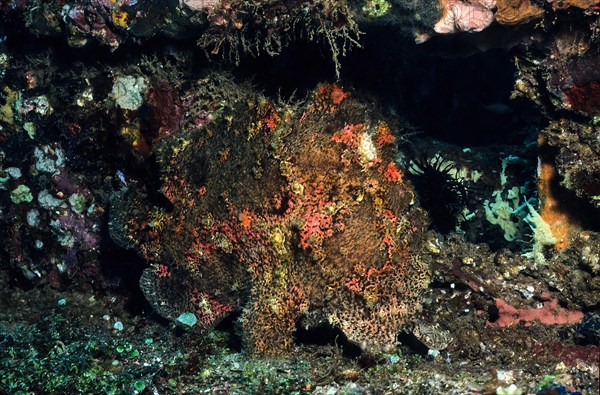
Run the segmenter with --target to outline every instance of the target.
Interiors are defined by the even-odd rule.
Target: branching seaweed
[[[234,0],[209,10],[207,17],[210,26],[197,43],[210,55],[220,55],[224,58],[239,64],[242,54],[257,56],[263,52],[271,56],[278,55],[287,45],[298,37],[314,42],[324,41],[331,51],[336,73],[339,77],[340,69],[339,55],[344,56],[352,46],[359,46],[360,32],[356,23],[352,18],[349,7],[345,1],[324,0],[300,1],[258,1]]]

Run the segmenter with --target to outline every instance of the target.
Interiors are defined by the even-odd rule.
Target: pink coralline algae
[[[583,312],[568,310],[558,306],[558,299],[549,298],[543,303],[543,308],[526,308],[518,309],[510,305],[500,298],[496,299],[496,306],[499,310],[499,319],[493,322],[488,321],[487,325],[495,327],[506,327],[518,324],[520,322],[524,322],[526,326],[531,324],[534,320],[546,325],[575,324],[580,322],[583,318]]]
[[[209,10],[216,7],[221,1],[222,0],[181,0],[179,5],[184,5],[191,9],[196,11]]]
[[[442,0],[442,4],[444,9],[442,18],[435,24],[434,29],[437,33],[448,34],[462,31],[467,32],[478,32],[488,27],[494,20],[494,9],[496,5],[496,0],[475,0],[471,1],[451,0]]]

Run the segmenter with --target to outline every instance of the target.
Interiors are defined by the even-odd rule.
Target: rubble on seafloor
[[[0,0],[0,385],[0,394],[102,393],[109,394],[175,393],[390,394],[398,393],[507,394],[596,394],[600,389],[600,74],[600,2],[592,0],[425,0],[191,1],[78,0],[74,1]]]

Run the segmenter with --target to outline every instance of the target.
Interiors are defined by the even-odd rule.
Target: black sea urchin
[[[438,154],[430,157],[426,152],[417,157],[410,159],[406,166],[411,180],[418,194],[421,205],[429,214],[432,226],[439,232],[448,233],[456,227],[459,218],[463,215],[463,211],[473,201],[470,187],[466,186],[466,181],[457,175],[458,171],[454,162],[447,160]]]

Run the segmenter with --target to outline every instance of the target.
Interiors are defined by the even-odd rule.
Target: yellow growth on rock
[[[532,3],[528,0],[497,0],[496,2],[497,10],[495,14],[495,19],[499,24],[510,25],[516,25],[526,23],[534,19],[540,18],[544,13],[544,9]]]

